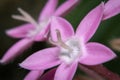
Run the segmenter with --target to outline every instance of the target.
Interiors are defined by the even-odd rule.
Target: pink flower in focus
[[[58,1],[59,0],[48,0],[47,4],[45,6],[40,14],[40,16],[38,18],[38,22],[35,21],[28,13],[23,10],[19,8],[18,7],[19,12],[23,15],[13,15],[12,17],[15,19],[25,21],[29,23],[24,24],[12,29],[6,31],[6,33],[10,36],[14,38],[22,38],[22,40],[21,40],[15,44],[8,50],[0,61],[2,63],[6,64],[11,61],[18,56],[24,51],[30,47],[31,47],[31,46],[34,42],[35,41],[42,41],[46,39],[47,37],[47,35],[49,31],[50,25],[49,27],[50,22],[50,18],[54,15],[55,16],[62,16],[66,13],[71,10],[71,7],[73,7],[77,4],[79,0],[69,0],[65,2],[59,7],[56,10],[56,8]]]
[[[42,50],[41,50],[35,53],[29,57],[24,61],[20,64],[20,66],[26,69],[33,70],[45,70],[53,67],[59,65],[55,73],[55,75],[54,80],[72,80],[73,77],[76,71],[78,63],[86,65],[95,65],[104,63],[116,57],[116,55],[107,47],[99,43],[95,42],[88,42],[92,36],[93,36],[97,29],[101,21],[103,16],[104,5],[103,3],[94,9],[89,13],[85,17],[81,22],[78,27],[76,31],[76,33],[74,33],[74,31],[70,23],[65,20],[65,19],[58,17],[53,17],[51,23],[51,35],[50,42],[55,45],[58,47],[55,47],[49,48]]]

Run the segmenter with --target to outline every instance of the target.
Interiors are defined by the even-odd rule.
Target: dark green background
[[[7,49],[11,46],[20,39],[14,39],[10,37],[5,34],[5,30],[9,29],[16,26],[23,24],[25,22],[15,20],[11,18],[11,15],[14,14],[19,14],[19,12],[17,10],[18,6],[19,7],[31,14],[36,20],[42,8],[47,0],[0,0],[0,58],[3,56]],[[0,65],[0,80],[22,80],[28,71],[23,69],[18,66],[18,63],[22,62],[25,58],[34,52],[40,49],[41,49],[45,48],[46,44],[45,42],[40,42],[42,43],[37,43],[33,45],[33,47],[23,53],[26,53],[16,59],[15,61],[10,63],[11,64],[5,65]],[[120,37],[120,15],[117,15],[105,21],[102,21],[101,25],[100,26],[95,34],[90,41],[99,42],[110,47],[109,44],[109,42],[111,39],[118,38]],[[71,12],[65,17],[74,27],[76,29],[77,26],[86,14],[92,9],[103,1],[105,2],[105,0],[82,0],[80,4]],[[118,58],[116,59],[104,64],[107,67],[112,71],[116,73],[120,74],[120,59]],[[118,57],[120,56],[120,52],[114,51],[118,56]],[[60,0],[60,4],[61,3],[65,0]]]

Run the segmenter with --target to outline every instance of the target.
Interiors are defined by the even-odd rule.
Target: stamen
[[[53,38],[49,37],[49,42],[54,45],[57,45],[58,44],[57,40],[56,42],[51,39]]]
[[[53,41],[50,37],[49,39],[50,43],[54,44],[55,45],[59,45],[64,48],[70,50],[68,51],[73,51],[73,49],[64,43],[62,40],[60,32],[57,28],[56,31],[58,41],[54,42],[56,41]]]
[[[20,8],[18,8],[18,10],[22,15],[23,16],[17,15],[12,15],[12,18],[23,21],[29,22],[35,25],[37,25],[36,21],[26,12]]]
[[[56,31],[58,41],[63,42],[61,36],[60,32],[57,28]]]

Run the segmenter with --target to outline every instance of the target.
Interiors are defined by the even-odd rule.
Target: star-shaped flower
[[[87,14],[83,20],[82,20],[77,29],[75,33],[70,23],[64,19],[59,17],[53,17],[51,23],[51,38],[49,38],[50,42],[55,45],[57,46],[55,47],[49,48],[41,50],[35,53],[29,57],[24,61],[20,64],[20,66],[26,69],[33,70],[45,70],[53,67],[59,65],[55,73],[55,75],[54,80],[72,80],[73,76],[76,71],[78,63],[86,65],[95,65],[104,63],[116,57],[116,55],[107,47],[99,43],[95,42],[88,42],[92,36],[93,36],[97,29],[99,25],[102,20],[104,8],[104,4],[102,2],[101,4]]]
[[[18,15],[13,15],[12,17],[16,19],[28,22],[29,23],[18,26],[17,27],[6,31],[7,34],[12,37],[17,38],[21,38],[23,39],[19,41],[15,44],[8,50],[0,61],[0,62],[5,64],[9,62],[14,59],[14,58],[18,56],[24,51],[30,47],[34,42],[35,41],[42,41],[46,39],[47,37],[47,35],[49,31],[50,25],[49,27],[50,22],[50,18],[53,16],[62,16],[69,12],[69,11],[73,9],[70,9],[77,5],[79,1],[80,0],[68,0],[62,4],[56,9],[56,8],[58,1],[59,0],[48,0],[48,1],[40,14],[40,16],[38,18],[38,22],[35,21],[28,13],[23,10],[19,8],[18,7],[19,12],[23,15],[22,16]]]

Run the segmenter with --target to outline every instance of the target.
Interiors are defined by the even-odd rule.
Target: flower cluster
[[[40,14],[40,15],[37,22],[25,11],[20,8],[18,8],[19,12],[23,15],[13,15],[12,17],[15,19],[20,20],[28,22],[27,23],[6,31],[7,35],[8,35],[14,38],[21,38],[21,40],[15,44],[8,50],[0,61],[1,63],[6,64],[13,60],[14,59],[21,54],[27,49],[32,46],[32,45],[36,40],[37,42],[44,41],[48,42],[53,46],[48,48],[35,52],[21,63],[20,64],[21,67],[32,71],[26,76],[24,80],[37,80],[37,78],[41,76],[40,80],[72,80],[73,77],[79,64],[87,65],[91,66],[92,65],[96,65],[104,63],[109,61],[115,58],[116,54],[110,49],[104,45],[100,43],[96,42],[89,42],[89,41],[95,33],[97,30],[99,26],[102,21],[112,17],[120,13],[120,0],[110,0],[106,3],[102,2],[96,7],[89,12],[83,19],[80,23],[75,32],[71,24],[64,18],[62,17],[64,16],[73,9],[74,9],[77,4],[79,4],[80,0],[68,0],[66,1],[57,8],[58,0],[48,0],[48,1]],[[42,76],[40,75],[44,74],[44,71],[50,69],[51,69],[49,72]],[[56,67],[57,65],[57,68],[53,68]]]

